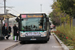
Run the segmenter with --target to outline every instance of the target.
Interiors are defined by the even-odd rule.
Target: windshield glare
[[[22,25],[21,29],[23,30],[30,31],[36,31],[41,30],[45,30],[45,25],[43,21],[43,18],[27,18],[23,19],[21,23],[22,23],[21,27]],[[43,26],[43,24],[44,24],[44,25]]]

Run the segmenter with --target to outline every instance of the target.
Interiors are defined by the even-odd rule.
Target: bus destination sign
[[[43,15],[21,15],[21,18],[32,18],[43,17]]]

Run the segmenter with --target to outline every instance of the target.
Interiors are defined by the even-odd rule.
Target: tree
[[[61,22],[63,22],[64,20],[62,20],[62,17],[64,17],[64,15],[63,15],[64,13],[62,13],[61,9],[60,9],[60,4],[58,2],[54,2],[54,4],[52,5],[53,12],[52,12],[49,14],[49,17],[52,19],[53,22],[55,25],[60,25]],[[61,18],[60,17],[61,17]],[[61,21],[62,20],[62,21]]]
[[[71,18],[75,16],[75,0],[57,0],[58,3],[59,1],[60,6],[61,4],[60,8],[62,11],[69,15],[70,15],[70,28],[71,26]]]
[[[70,0],[57,0],[57,2],[54,2],[52,6],[53,11],[54,12],[50,13],[49,17],[53,18],[52,19],[52,21],[56,22],[55,23],[59,23],[60,20],[60,24],[62,24],[63,22],[64,26],[66,22],[67,24],[68,19],[70,19],[70,23],[71,23],[71,18],[67,18],[73,16],[73,12],[74,13],[72,9],[73,9],[74,5],[73,6],[74,3],[73,0],[72,1]],[[71,4],[70,5],[70,3],[71,3]],[[56,21],[56,19],[57,19],[57,20]],[[69,23],[69,22],[68,21],[68,23]],[[71,25],[72,24],[70,24],[70,25]],[[72,2],[73,2],[73,3],[72,3]],[[58,21],[58,22],[57,22],[57,21]]]

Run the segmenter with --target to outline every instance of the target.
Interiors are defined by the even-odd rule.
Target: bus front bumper
[[[20,36],[19,41],[47,41],[48,39],[48,37],[21,37]]]

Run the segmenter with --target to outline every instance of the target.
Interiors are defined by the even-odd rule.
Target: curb
[[[54,36],[59,43],[61,45],[63,50],[69,50],[69,49],[58,37],[53,33]]]
[[[20,44],[20,42],[16,42],[18,43],[12,45],[12,46],[5,48],[5,50],[9,50],[14,47]]]

